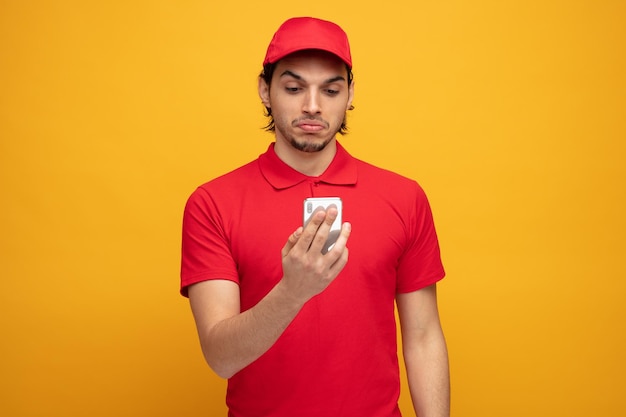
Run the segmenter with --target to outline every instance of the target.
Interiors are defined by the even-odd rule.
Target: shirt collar
[[[324,173],[317,177],[311,177],[303,174],[290,167],[279,158],[274,149],[274,143],[272,142],[265,153],[260,155],[259,160],[259,164],[262,174],[269,183],[276,189],[285,189],[296,185],[304,181],[311,180],[336,185],[354,185],[357,181],[357,167],[356,160],[336,141],[337,151],[331,163]]]

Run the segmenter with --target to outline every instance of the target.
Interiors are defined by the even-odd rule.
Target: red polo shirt
[[[415,291],[439,281],[444,275],[432,215],[424,192],[415,181],[355,159],[338,142],[336,156],[326,171],[318,177],[309,177],[294,170],[277,158],[272,145],[257,160],[201,186],[189,198],[184,214],[181,283],[181,293],[186,296],[188,286],[204,280],[224,279],[236,282],[240,287],[242,312],[251,308],[271,290],[282,277],[281,250],[290,234],[302,223],[302,202],[307,197],[339,196],[343,201],[343,220],[353,224],[349,243],[350,259],[342,272],[325,291],[308,302],[270,350],[229,380],[227,403],[231,417],[274,416],[287,417],[300,416],[385,417],[398,416],[399,378],[394,303],[396,293]]]

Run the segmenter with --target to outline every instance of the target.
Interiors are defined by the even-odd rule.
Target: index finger
[[[338,231],[339,235],[336,240],[332,248],[327,252],[330,254],[337,255],[339,258],[345,249],[347,245],[347,242],[350,236],[351,232],[351,223],[346,222],[343,223],[340,231]]]

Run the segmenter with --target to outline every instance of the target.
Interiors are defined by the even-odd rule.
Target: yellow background
[[[622,416],[626,414],[626,282],[626,160],[626,3],[617,0],[437,1],[391,1],[380,3],[322,0],[317,2],[117,1],[0,1],[0,309],[0,416],[225,416],[224,385],[203,363],[187,301],[178,295],[180,219],[185,199],[197,185],[257,157],[273,137],[260,129],[264,122],[255,84],[265,49],[277,25],[292,15],[312,15],[338,21],[350,35],[355,66],[356,100],[348,121],[351,133],[341,141],[356,156],[417,179],[430,195],[449,277],[440,286],[440,307],[450,349],[454,416]],[[400,403],[407,416],[413,415],[405,389]]]

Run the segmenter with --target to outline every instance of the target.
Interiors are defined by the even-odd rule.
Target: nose
[[[318,91],[314,90],[310,90],[305,96],[305,100],[303,104],[303,112],[309,114],[319,114],[321,111],[320,95]]]

